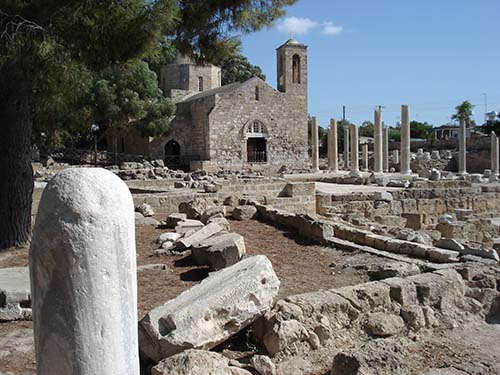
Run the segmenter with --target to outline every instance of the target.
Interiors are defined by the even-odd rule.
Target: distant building
[[[444,126],[437,127],[433,129],[434,133],[434,139],[439,140],[458,139],[459,133],[459,126],[451,125],[442,125]],[[471,132],[471,128],[467,127],[466,130],[466,137],[470,139]]]
[[[119,151],[141,153],[155,159],[164,159],[169,166],[188,166],[207,170],[252,168],[269,170],[278,169],[284,166],[295,168],[305,168],[309,162],[307,150],[308,138],[307,107],[307,46],[291,39],[277,48],[277,63],[278,81],[276,90],[257,76],[242,82],[221,86],[221,68],[211,65],[198,65],[186,58],[180,57],[170,64],[161,68],[160,86],[166,95],[176,103],[176,114],[171,122],[169,131],[161,137],[141,137],[137,134],[113,134],[118,137]]]

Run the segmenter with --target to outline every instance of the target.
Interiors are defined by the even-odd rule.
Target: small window
[[[295,54],[292,59],[292,82],[300,84],[301,82],[300,70],[301,68],[300,63],[301,65],[300,58],[297,54]]]
[[[199,76],[201,77],[198,77],[198,91],[202,92],[204,88],[203,85],[204,87],[203,77]]]
[[[258,101],[260,100],[260,93],[259,88],[257,85],[255,88],[255,100]]]

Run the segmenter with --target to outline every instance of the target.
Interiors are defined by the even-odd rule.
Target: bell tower
[[[277,76],[278,82],[277,87],[278,91],[292,94],[298,96],[302,96],[307,100],[307,46],[293,39],[289,39],[286,43],[277,48]]]

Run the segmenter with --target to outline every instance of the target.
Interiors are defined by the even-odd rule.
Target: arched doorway
[[[246,144],[247,162],[252,163],[267,163],[267,131],[263,123],[259,121],[253,121],[247,126],[246,131]]]
[[[174,140],[170,140],[170,141],[166,143],[164,148],[165,150],[165,163],[168,165],[179,165],[180,163],[180,146],[178,142]]]

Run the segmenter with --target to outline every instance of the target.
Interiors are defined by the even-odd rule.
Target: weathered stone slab
[[[239,220],[247,220],[255,218],[257,214],[257,210],[255,206],[250,205],[247,205],[243,206],[239,206],[234,209],[232,215],[234,219]]]
[[[232,266],[211,274],[199,284],[184,292],[177,297],[150,311],[139,323],[139,333],[140,351],[147,357],[157,361],[173,355],[190,348],[209,349],[224,341],[254,321],[271,308],[278,293],[280,283],[273,269],[270,261],[264,256],[258,255],[243,260]]]
[[[29,267],[15,267],[13,268],[6,268],[0,269],[0,321],[25,320],[31,319],[31,303],[30,288]]]
[[[205,265],[209,266],[211,270],[216,271],[230,266],[239,262],[246,251],[244,239],[241,235],[234,233],[230,233],[212,237],[200,243],[194,245],[191,252],[193,258],[198,265]]]
[[[201,221],[197,220],[187,219],[187,220],[179,222],[177,226],[175,227],[175,231],[180,234],[185,234],[188,232],[192,231],[196,231],[204,227],[204,225]]]
[[[236,368],[229,365],[229,359],[218,353],[202,350],[191,349],[163,360],[154,367],[152,369],[151,375],[235,375],[234,371]],[[251,373],[245,370],[238,368],[238,375],[251,375]]]
[[[177,242],[176,247],[179,249],[185,249],[189,248],[195,244],[199,243],[216,234],[222,231],[224,229],[216,223],[210,223],[202,228],[189,235],[188,235]]]

